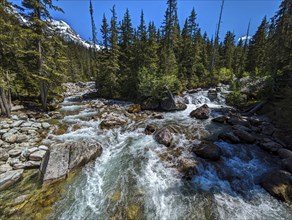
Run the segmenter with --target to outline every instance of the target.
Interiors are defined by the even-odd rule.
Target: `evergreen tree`
[[[235,48],[234,42],[235,38],[235,36],[232,32],[228,31],[225,36],[223,46],[223,55],[224,67],[231,70],[233,65],[234,52]]]

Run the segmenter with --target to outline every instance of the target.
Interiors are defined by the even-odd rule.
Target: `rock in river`
[[[154,139],[160,144],[162,144],[166,146],[166,147],[170,147],[172,143],[173,139],[173,137],[170,129],[166,127],[163,128],[159,130],[154,133]]]
[[[190,114],[191,117],[194,117],[198,119],[207,119],[209,118],[210,110],[207,104],[205,104],[200,107],[192,111]]]
[[[94,143],[85,141],[79,142],[71,142],[65,143],[53,144],[50,149],[50,153],[48,161],[46,168],[41,168],[46,170],[42,172],[44,172],[44,177],[43,179],[44,183],[51,183],[59,180],[65,178],[68,173],[75,168],[82,166],[101,155],[102,151],[102,147],[98,143]]]
[[[207,141],[202,141],[200,144],[194,145],[192,151],[197,155],[202,158],[206,159],[215,160],[213,161],[219,160],[222,153],[220,148],[215,144],[211,142]]]

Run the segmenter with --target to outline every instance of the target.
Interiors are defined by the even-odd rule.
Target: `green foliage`
[[[226,103],[229,105],[234,106],[239,108],[245,105],[246,103],[246,95],[243,94],[239,91],[233,91],[227,95],[226,99]]]

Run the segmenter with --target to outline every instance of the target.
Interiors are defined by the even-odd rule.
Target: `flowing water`
[[[177,147],[182,147],[184,151],[181,157],[188,158],[193,158],[199,161],[198,172],[190,181],[183,180],[181,174],[168,163],[162,160],[159,155],[168,149],[156,143],[151,135],[144,135],[144,129],[148,123],[154,124],[160,127],[170,124],[175,124],[188,129],[192,132],[193,127],[205,129],[212,133],[222,129],[219,125],[213,125],[210,120],[199,121],[188,116],[191,111],[202,104],[206,103],[213,109],[212,115],[220,114],[218,110],[224,106],[224,100],[220,97],[211,101],[207,96],[207,92],[203,91],[198,93],[186,96],[189,104],[187,109],[183,111],[170,113],[163,113],[164,119],[147,119],[139,121],[129,121],[128,125],[123,127],[109,130],[102,130],[98,127],[102,120],[83,120],[84,117],[91,117],[100,113],[99,109],[90,107],[89,102],[79,103],[65,101],[61,110],[65,116],[62,122],[69,124],[71,128],[77,124],[81,125],[76,129],[69,129],[68,133],[55,137],[61,141],[87,139],[94,139],[102,145],[103,149],[102,156],[92,163],[86,165],[80,174],[70,186],[64,198],[55,205],[54,212],[49,219],[85,219],[89,220],[124,219],[178,220],[183,219],[233,219],[246,220],[257,219],[292,219],[292,212],[285,204],[275,199],[259,186],[259,177],[264,173],[278,166],[274,159],[268,156],[255,146],[249,145],[233,145],[222,142],[215,142],[223,150],[223,156],[219,162],[209,162],[197,157],[189,151],[192,142],[183,135],[176,135],[175,142]]]

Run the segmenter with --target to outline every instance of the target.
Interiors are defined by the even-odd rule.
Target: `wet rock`
[[[155,110],[159,109],[159,102],[154,101],[150,100],[145,100],[141,105],[141,109],[144,110]]]
[[[228,118],[227,122],[228,124],[233,125],[242,125],[246,127],[250,127],[250,124],[248,120],[236,115],[232,115]]]
[[[17,141],[16,139],[17,143],[21,143],[27,141],[28,141],[29,137],[27,135],[23,134],[19,134],[17,137]]]
[[[205,159],[206,159],[215,160],[213,161],[219,160],[222,153],[220,148],[215,144],[211,142],[207,141],[202,141],[201,143],[193,146],[192,150],[196,155]]]
[[[196,160],[192,159],[181,159],[183,160],[179,160],[178,165],[178,171],[183,174],[183,178],[187,180],[191,180],[193,176],[197,174],[198,170],[197,169],[198,162]]]
[[[235,130],[234,133],[239,139],[245,143],[252,144],[256,141],[255,137],[251,134],[243,130]]]
[[[249,133],[253,132],[251,131],[253,130],[245,126],[241,125],[235,125],[231,127],[233,128],[231,129],[236,130],[240,130],[245,131]]]
[[[179,96],[175,96],[175,97],[171,94],[169,92],[168,98],[163,101],[160,104],[160,108],[165,111],[171,111],[184,110],[188,107],[187,106],[185,103],[183,98]]]
[[[36,161],[41,161],[46,153],[46,151],[44,150],[40,150],[36,151],[30,154],[29,156],[29,160]]]
[[[157,129],[156,126],[152,125],[147,125],[144,131],[144,132],[146,135],[150,135],[154,133],[156,130]]]
[[[103,129],[111,129],[117,127],[123,126],[123,125],[127,124],[127,121],[124,119],[120,118],[110,117],[111,118],[104,119],[100,124],[100,128]]]
[[[70,153],[69,170],[82,166],[86,164],[92,160],[94,160],[102,154],[102,147],[97,143],[93,143],[82,141],[84,142],[80,142],[74,143],[70,146]]]
[[[289,150],[284,148],[280,148],[279,150],[278,148],[278,154],[281,159],[285,159],[289,158],[292,159],[292,151]]]
[[[223,116],[219,116],[217,117],[212,119],[213,122],[222,123],[226,123],[228,118],[229,117]]]
[[[274,132],[275,130],[274,126],[268,123],[263,123],[261,127],[261,133],[265,135],[271,136]]]
[[[6,189],[10,186],[17,182],[21,179],[23,172],[23,170],[12,170],[14,171],[9,171],[2,174],[0,174],[0,191]]]
[[[173,137],[171,130],[169,128],[165,127],[166,128],[163,128],[159,130],[157,130],[154,134],[154,139],[160,144],[162,144],[166,146],[166,147],[170,147],[172,145]]]
[[[208,98],[212,101],[216,100],[218,97],[218,95],[216,89],[209,89],[208,92]]]
[[[130,105],[127,110],[128,113],[137,113],[141,112],[141,106],[138,104],[132,104],[134,105]]]
[[[164,118],[163,114],[155,113],[153,113],[151,117],[155,119],[164,119]]]
[[[282,147],[281,145],[273,141],[269,141],[267,142],[261,143],[259,144],[262,149],[271,153],[277,153],[279,149],[283,148]]]
[[[210,110],[207,104],[205,104],[195,110],[193,110],[190,114],[191,117],[194,117],[198,119],[208,119],[210,114]]]
[[[292,173],[292,159],[290,158],[286,158],[288,159],[283,159],[282,162],[282,169],[288,171],[290,173]]]
[[[279,171],[274,171],[265,175],[262,179],[261,182],[262,187],[267,191],[273,196],[277,198],[286,202],[291,202],[292,200],[292,176],[289,172],[281,170],[277,170]]]
[[[240,139],[236,136],[235,136],[233,132],[229,132],[227,133],[223,133],[219,134],[218,139],[220,139],[229,143],[236,144],[240,142]]]
[[[0,161],[7,161],[8,157],[9,159],[9,153],[8,155],[7,151],[2,148],[0,148]]]
[[[61,179],[65,178],[68,171],[69,165],[70,150],[70,146],[69,146],[64,143],[60,144],[53,144],[50,149],[50,154],[47,166],[46,167],[43,179],[44,183],[48,183],[60,180]]]
[[[47,153],[43,161],[45,161],[41,168],[41,171],[44,175],[43,180],[45,184],[49,184],[65,178],[70,171],[81,166],[82,166],[101,155],[102,151],[101,147],[98,143],[94,143],[85,141],[80,142],[72,142],[57,144],[53,144],[50,149],[50,153],[51,154]]]

